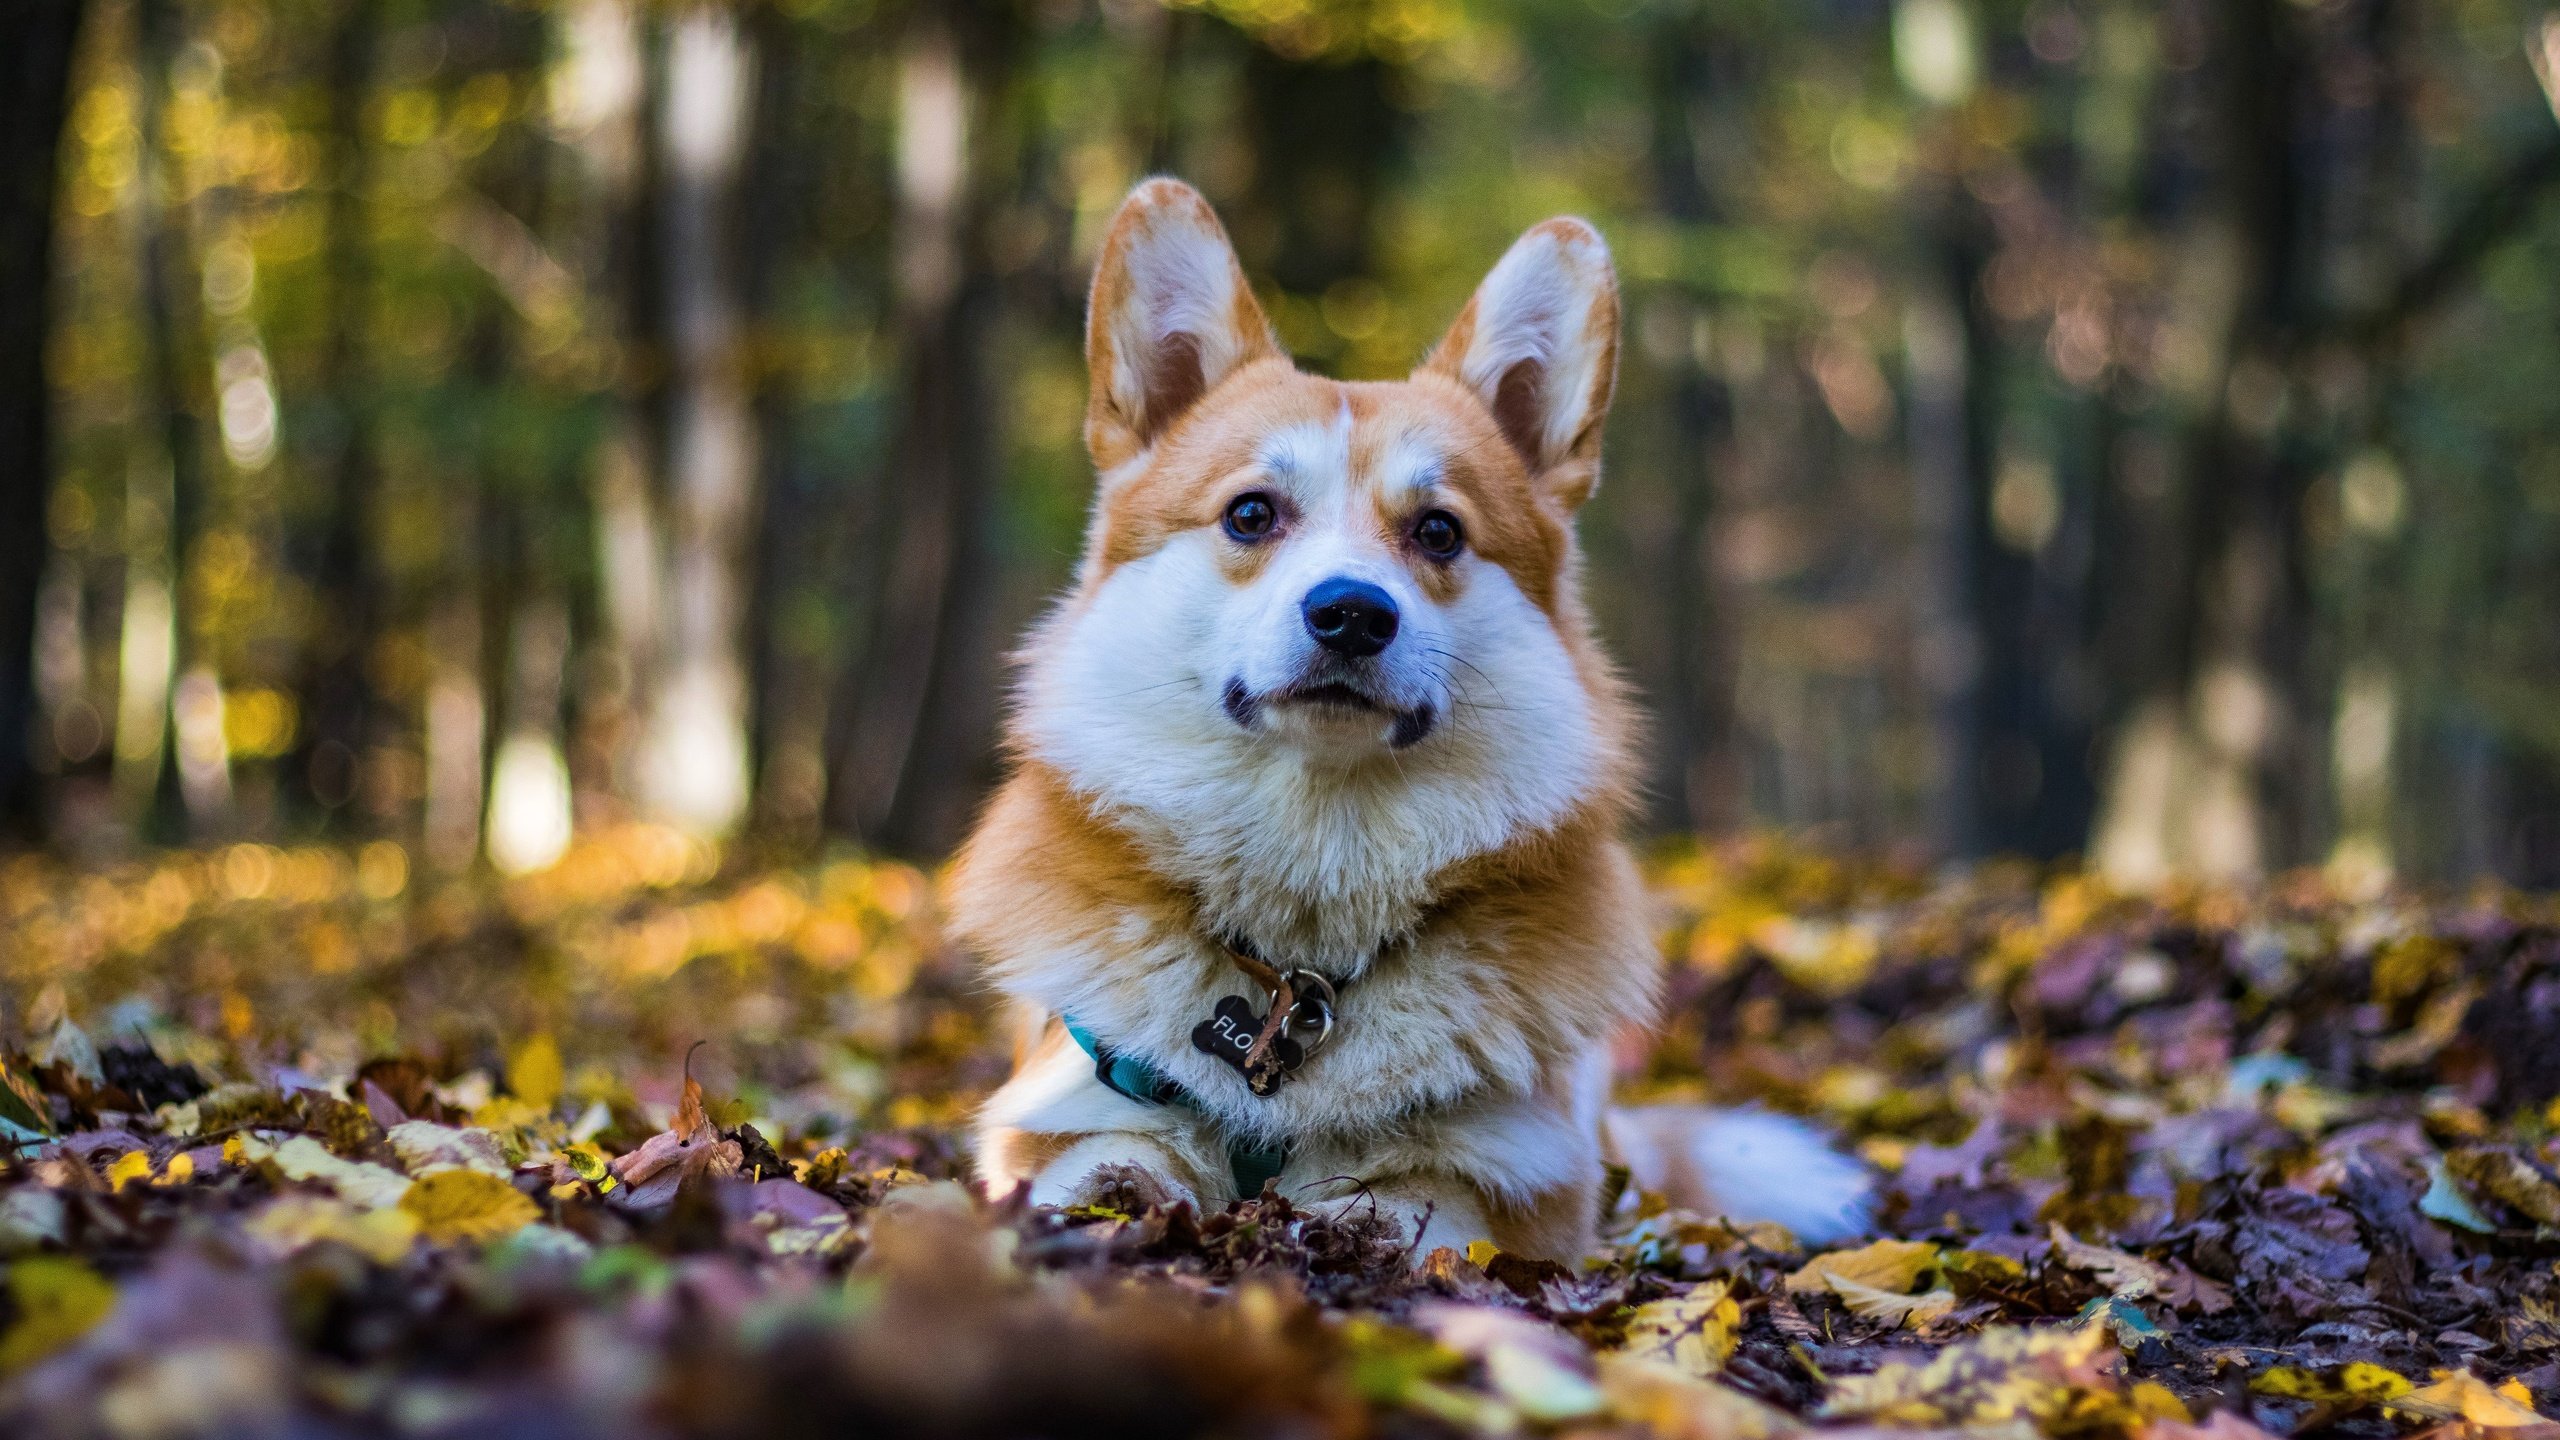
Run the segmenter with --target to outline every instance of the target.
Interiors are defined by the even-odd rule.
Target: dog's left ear
[[[1613,394],[1618,351],[1619,305],[1614,272],[1605,242],[1593,226],[1577,218],[1556,218],[1533,227],[1502,257],[1421,368],[1455,380],[1478,395],[1529,468],[1538,488],[1569,512],[1581,505],[1597,485],[1603,423]]]

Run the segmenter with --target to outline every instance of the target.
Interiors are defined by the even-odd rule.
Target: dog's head
[[[1559,218],[1533,228],[1500,260],[1430,357],[1405,381],[1349,384],[1300,373],[1280,348],[1209,205],[1185,184],[1155,179],[1130,195],[1109,231],[1091,293],[1087,345],[1091,388],[1085,435],[1101,478],[1078,587],[1030,642],[1020,735],[1029,748],[1108,800],[1164,812],[1333,787],[1385,798],[1432,790],[1460,809],[1469,845],[1554,820],[1614,780],[1619,725],[1614,685],[1590,643],[1577,591],[1572,515],[1594,489],[1616,362],[1619,303],[1606,245],[1587,223]]]

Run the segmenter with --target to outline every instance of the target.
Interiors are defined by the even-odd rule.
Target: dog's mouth
[[[1379,713],[1389,712],[1392,708],[1361,689],[1343,681],[1328,681],[1320,683],[1292,686],[1271,698],[1274,703],[1307,705]]]
[[[1399,706],[1352,682],[1337,677],[1296,683],[1265,695],[1255,696],[1240,679],[1230,679],[1221,697],[1225,711],[1240,727],[1251,730],[1265,708],[1286,707],[1334,718],[1381,717],[1393,721],[1388,743],[1392,749],[1405,749],[1426,737],[1436,727],[1437,708],[1427,703],[1414,707]]]

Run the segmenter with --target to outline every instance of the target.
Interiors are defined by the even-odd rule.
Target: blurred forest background
[[[2325,864],[2350,884],[2483,873],[2560,884],[2560,223],[2555,24],[2515,0],[1344,0],[8,0],[0,56],[0,814],[13,834],[85,856],[235,839],[393,841],[434,870],[541,868],[581,829],[643,818],[785,854],[837,840],[927,858],[951,845],[991,777],[1006,644],[1069,571],[1091,478],[1080,448],[1082,291],[1101,225],[1135,178],[1180,173],[1218,202],[1289,343],[1313,368],[1359,378],[1408,369],[1520,226],[1562,210],[1600,222],[1623,267],[1630,338],[1603,490],[1583,523],[1603,626],[1656,714],[1651,818],[1665,832],[1783,826],[1842,844],[1941,856],[2089,854],[2118,879]]]

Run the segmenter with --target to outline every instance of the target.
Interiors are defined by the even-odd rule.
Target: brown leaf
[[[703,1089],[699,1081],[688,1073],[684,1080],[682,1095],[671,1129],[680,1139],[688,1143],[710,1137],[714,1127],[708,1115]]]

